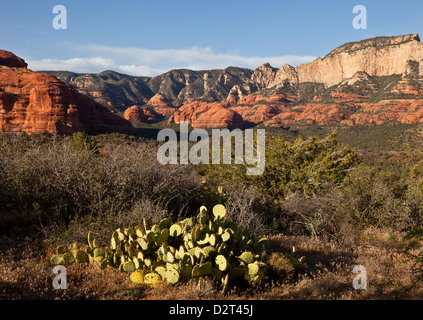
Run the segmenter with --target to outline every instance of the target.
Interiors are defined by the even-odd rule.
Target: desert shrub
[[[341,185],[349,173],[359,162],[359,157],[347,146],[336,141],[336,130],[322,139],[311,137],[306,139],[299,137],[293,143],[280,138],[276,138],[266,141],[265,158],[265,169],[262,175],[248,176],[244,166],[240,165],[236,166],[215,165],[207,172],[214,180],[228,180],[234,183],[243,183],[254,186],[263,194],[277,201],[298,192],[308,195],[326,193],[328,182],[332,185]]]
[[[403,240],[406,247],[402,252],[407,260],[412,262],[412,271],[414,275],[414,286],[418,282],[423,281],[423,252],[422,248],[423,232],[423,228],[422,227],[418,228],[415,228],[410,231],[404,236]]]
[[[321,195],[306,196],[301,194],[294,194],[282,203],[282,207],[284,219],[284,229],[286,233],[293,234],[304,234],[311,235],[315,237],[322,237],[340,243],[351,240],[350,230],[353,225],[353,219],[349,205],[350,196],[341,188],[334,188],[331,192]]]
[[[360,163],[359,157],[348,147],[336,141],[336,131],[321,139],[313,137],[306,139],[300,137],[291,143],[281,138],[274,138],[266,142],[265,169],[262,175],[248,176],[243,165],[212,165],[206,171],[206,175],[213,185],[222,185],[225,190],[233,190],[237,195],[238,200],[240,200],[240,190],[249,190],[250,194],[254,194],[254,199],[246,197],[241,201],[235,202],[244,206],[248,205],[249,212],[254,212],[255,218],[250,220],[268,226],[277,231],[289,232],[294,231],[316,235],[338,233],[333,224],[335,220],[339,218],[335,208],[341,204],[341,196],[333,194],[334,190],[340,190],[348,180],[348,176]],[[320,201],[319,208],[315,206],[315,201]],[[328,193],[333,193],[325,199],[324,195]]]
[[[301,234],[306,234],[318,237],[324,237],[340,243],[348,243],[355,240],[354,232],[370,227],[388,228],[398,230],[409,230],[413,220],[413,216],[410,211],[410,199],[407,200],[407,185],[404,179],[372,167],[361,165],[353,169],[344,181],[342,185],[326,184],[327,193],[309,195],[299,192],[292,194],[281,201],[281,213],[278,219],[283,226],[283,230],[288,233]],[[416,199],[415,207],[420,199]]]
[[[73,150],[77,152],[89,152],[96,151],[97,149],[97,142],[95,138],[83,132],[77,132],[72,135],[72,137],[70,140],[70,145]]]
[[[271,196],[276,197],[285,198],[290,195],[299,192],[308,195],[317,194],[321,194],[329,190],[325,187],[329,184],[338,185],[342,184],[349,173],[359,162],[358,156],[347,146],[336,141],[336,132],[334,132],[322,139],[312,137],[307,139],[299,138],[292,143],[286,141],[281,139],[276,139],[269,142],[266,149],[266,166],[263,175],[253,177],[254,182],[256,182],[259,190]]]
[[[238,188],[222,191],[226,197],[225,205],[227,209],[227,216],[238,225],[239,228],[244,229],[249,229],[251,233],[257,236],[261,236],[267,234],[271,231],[266,215],[266,207],[263,207],[263,202],[258,192],[253,187],[244,185],[240,185]]]
[[[179,214],[181,209],[195,204],[204,192],[195,171],[189,166],[163,166],[156,161],[156,145],[143,142],[128,144],[106,144],[101,147],[101,153],[94,144],[93,138],[82,135],[76,135],[69,139],[59,136],[51,137],[43,142],[32,138],[4,136],[0,137],[0,211],[2,215],[23,216],[31,214],[43,222],[68,223],[78,217],[115,216],[125,212],[131,212],[139,201],[148,198],[154,203],[160,202],[164,208],[170,212]]]
[[[357,226],[365,228],[370,226],[402,228],[406,224],[407,217],[402,198],[405,190],[405,185],[395,175],[367,166],[362,166],[350,173],[345,189],[349,197],[349,209],[352,213]]]

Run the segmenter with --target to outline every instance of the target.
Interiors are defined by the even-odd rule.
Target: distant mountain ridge
[[[225,100],[234,85],[242,85],[248,82],[254,71],[243,68],[229,67],[223,70],[194,71],[185,69],[172,70],[156,77],[141,77],[125,75],[112,71],[107,71],[97,74],[81,74],[64,71],[42,71],[45,73],[51,74],[73,86],[78,90],[90,96],[99,102],[116,111],[124,111],[129,107],[135,105],[144,105],[157,93],[163,94],[171,101],[174,106],[179,106],[190,100],[198,100],[212,102]]]
[[[132,107],[127,113],[129,119],[145,119],[149,122],[160,121],[170,114],[169,122],[189,121],[199,127],[240,126],[241,122],[238,115],[242,116],[244,123],[283,126],[293,123],[308,124],[317,123],[322,124],[337,123],[347,125],[393,121],[408,123],[423,122],[423,97],[423,46],[417,33],[401,36],[379,37],[346,43],[334,49],[322,58],[318,58],[311,62],[294,67],[287,64],[277,69],[266,63],[254,70],[232,67],[221,70],[194,71],[183,69],[170,71],[155,77],[137,77],[124,75],[111,71],[106,71],[99,74],[79,74],[68,72],[49,72],[117,112],[122,112]],[[144,105],[152,107],[147,110]]]

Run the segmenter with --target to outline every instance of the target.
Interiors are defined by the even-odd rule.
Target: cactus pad
[[[88,263],[89,261],[89,257],[87,253],[80,249],[78,250],[76,250],[76,252],[74,254],[75,261],[78,263]]]
[[[215,259],[216,265],[217,265],[219,270],[221,271],[225,271],[227,268],[227,259],[222,255],[217,255]]]
[[[169,230],[170,236],[175,237],[177,237],[182,234],[182,228],[180,224],[173,224],[170,228]]]
[[[162,282],[162,280],[159,274],[155,273],[149,273],[144,276],[144,283],[146,284],[154,287],[158,285]]]
[[[134,272],[136,269],[135,265],[133,261],[130,261],[123,263],[123,267],[122,265],[123,271],[128,272]]]
[[[63,256],[63,261],[67,264],[71,264],[75,262],[75,259],[72,253],[68,252],[66,252]]]
[[[144,283],[144,275],[142,271],[138,270],[135,271],[130,274],[130,279],[134,284],[139,285]]]
[[[226,213],[226,208],[222,204],[218,204],[213,207],[213,214],[216,219],[221,219],[225,217]]]
[[[253,263],[254,261],[254,257],[252,253],[250,252],[243,252],[239,257],[239,259],[246,263],[247,264]]]
[[[58,255],[53,255],[55,256],[52,256],[50,260],[51,264],[56,265],[58,265],[62,263],[63,261],[63,257]]]
[[[179,280],[179,278],[180,276],[178,271],[172,268],[168,270],[167,269],[165,276],[166,281],[171,284],[176,284]]]

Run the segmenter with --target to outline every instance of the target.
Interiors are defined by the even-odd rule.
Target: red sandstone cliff
[[[34,72],[26,68],[27,64],[21,59],[9,52],[0,50],[0,130],[8,132],[44,133],[71,133],[79,131],[94,132],[133,132],[133,128],[129,121],[111,113],[107,108],[75,90],[69,85],[51,75]]]

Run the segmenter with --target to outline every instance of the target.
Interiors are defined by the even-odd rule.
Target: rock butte
[[[134,130],[130,122],[112,114],[107,108],[82,94],[66,83],[51,75],[34,72],[26,68],[27,64],[21,59],[9,52],[0,50],[0,129],[5,132],[25,132],[29,134],[49,132],[50,133],[64,133],[69,134],[74,132],[83,131],[92,133],[99,132],[123,132],[128,133]]]

